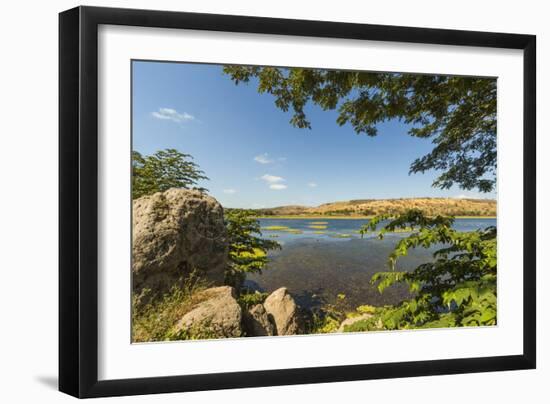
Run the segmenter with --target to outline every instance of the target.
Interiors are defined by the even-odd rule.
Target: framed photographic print
[[[535,36],[525,35],[157,11],[80,7],[60,13],[60,390],[78,398],[523,369],[535,368]]]

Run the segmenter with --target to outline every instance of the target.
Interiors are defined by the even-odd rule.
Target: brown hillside
[[[380,199],[373,199],[355,200],[327,203],[316,207],[296,206],[284,206],[261,210],[259,213],[267,215],[315,215],[338,216],[354,216],[359,215],[366,216],[370,216],[382,214],[399,214],[409,209],[419,209],[429,216],[441,215],[460,216],[496,216],[496,201],[489,199],[468,199],[446,198],[429,198]]]

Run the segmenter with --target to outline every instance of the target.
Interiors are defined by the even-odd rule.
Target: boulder
[[[358,316],[345,319],[340,325],[337,331],[339,333],[343,333],[346,326],[350,326],[357,322],[371,318],[374,315],[365,313]]]
[[[243,320],[243,327],[245,332],[247,336],[274,336],[274,326],[271,322],[269,318],[268,314],[262,304],[257,304],[244,313]]]
[[[202,278],[214,285],[222,285],[228,252],[228,244],[222,206],[213,198],[199,191],[173,188],[166,191],[143,197],[133,201],[132,264],[133,283],[134,291],[139,295],[142,290],[148,289],[158,294],[168,290],[181,279],[194,272]]]
[[[282,287],[269,295],[264,303],[264,307],[270,319],[275,326],[275,335],[292,335],[304,333],[304,323],[298,307],[292,297],[288,292],[287,288]]]
[[[193,309],[184,315],[174,328],[174,335],[183,332],[188,333],[187,337],[194,337],[202,339],[207,338],[223,338],[240,337],[243,333],[241,328],[242,314],[241,308],[235,298],[235,293],[233,288],[228,286],[209,288],[196,297],[202,301],[196,305]]]

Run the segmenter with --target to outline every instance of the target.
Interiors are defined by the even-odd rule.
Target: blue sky
[[[409,167],[414,159],[427,153],[433,148],[430,140],[413,138],[407,134],[407,126],[393,120],[378,126],[378,137],[358,136],[349,125],[341,127],[336,124],[337,111],[324,111],[311,104],[305,111],[312,125],[312,130],[293,128],[289,122],[291,114],[276,109],[272,95],[257,93],[255,82],[236,86],[222,71],[222,66],[180,63],[134,62],[133,68],[133,149],[145,155],[167,148],[174,148],[191,155],[211,180],[200,183],[226,207],[262,208],[293,204],[315,206],[322,203],[352,199],[418,197],[474,197],[495,198],[495,193],[485,194],[457,189],[441,190],[430,187],[437,172],[408,175]]]

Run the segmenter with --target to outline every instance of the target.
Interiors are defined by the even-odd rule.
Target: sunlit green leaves
[[[281,248],[279,244],[275,241],[261,238],[260,224],[254,216],[254,212],[240,209],[227,209],[224,215],[229,242],[229,263],[225,272],[225,283],[238,289],[243,281],[247,273],[261,272],[268,262],[267,251]]]
[[[427,218],[419,211],[412,210],[396,218],[392,218],[388,216],[375,218],[362,229],[366,232],[376,230],[379,225],[384,224],[379,234],[382,238],[386,232],[409,225],[414,230],[397,243],[389,258],[390,271],[376,273],[371,280],[381,293],[396,283],[406,283],[414,297],[394,307],[386,307],[380,310],[373,319],[362,323],[363,330],[495,325],[497,320],[496,264],[496,228],[490,227],[486,229],[469,232],[459,232],[452,228],[452,219],[443,217]],[[409,273],[395,270],[399,258],[406,256],[409,249],[418,247],[429,248],[433,246],[441,247],[434,252],[434,260],[420,265]]]

